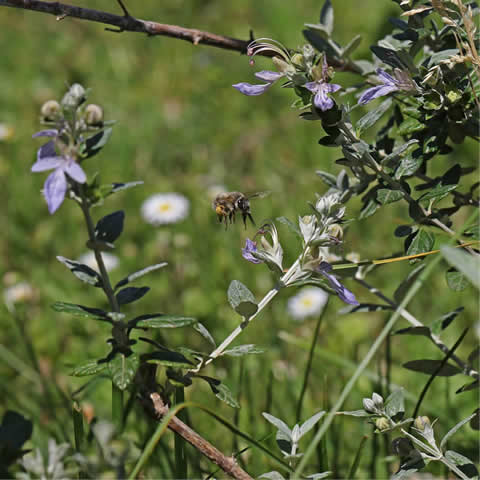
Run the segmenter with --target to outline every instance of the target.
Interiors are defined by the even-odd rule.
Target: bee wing
[[[270,195],[271,193],[271,191],[261,191],[263,192],[258,192],[251,194],[245,196],[249,199],[249,200],[255,198],[264,198]]]

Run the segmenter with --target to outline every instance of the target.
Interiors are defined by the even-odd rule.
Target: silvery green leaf
[[[275,471],[271,471],[261,475],[257,478],[263,479],[262,478],[270,480],[285,480],[284,478],[279,472]]]
[[[343,49],[342,53],[342,57],[345,58],[349,57],[357,48],[360,44],[362,39],[361,35],[357,34]]]
[[[272,424],[289,439],[291,440],[291,431],[287,425],[280,419],[272,415],[265,412],[262,413],[262,414],[264,418]]]
[[[133,353],[127,357],[123,354],[117,353],[114,357],[108,364],[108,365],[113,383],[121,390],[125,390],[132,381],[139,366],[139,360],[137,355]]]
[[[468,287],[469,283],[465,275],[458,271],[452,267],[445,272],[446,281],[448,286],[451,290],[455,292],[459,292],[464,290]]]
[[[337,188],[337,184],[336,177],[330,173],[319,170],[316,170],[316,175],[318,175],[323,181],[326,185],[332,188]]]
[[[183,369],[191,368],[194,364],[184,355],[178,352],[171,350],[161,350],[142,355],[142,361],[149,363],[154,363],[160,365],[177,368],[185,368]]]
[[[233,280],[230,284],[228,291],[228,297],[229,303],[236,312],[238,307],[242,311],[244,310],[248,313],[254,310],[254,306],[258,309],[255,298],[253,294],[247,287],[237,280]],[[241,314],[243,313],[237,312]]]
[[[71,376],[80,377],[93,375],[102,371],[106,369],[108,365],[105,363],[99,363],[95,360],[76,367],[69,375]]]
[[[333,31],[334,21],[334,14],[333,7],[330,0],[325,0],[321,10],[320,17],[320,23],[325,26],[330,36]]]
[[[434,234],[430,232],[423,229],[419,229],[419,230],[410,244],[407,251],[407,255],[414,255],[426,252],[431,251],[434,245],[435,239]]]
[[[90,137],[85,141],[85,145],[84,149],[81,153],[83,158],[89,158],[97,154],[104,146],[107,142],[112,133],[113,129],[110,127]]]
[[[442,50],[433,53],[429,56],[429,60],[428,67],[429,68],[440,63],[445,60],[447,60],[452,57],[456,55],[458,55],[459,52],[458,48],[453,48],[455,49],[450,49]]]
[[[398,180],[404,176],[408,176],[412,175],[419,169],[422,164],[424,160],[422,156],[416,157],[410,156],[412,155],[407,155],[401,159],[400,164],[396,170],[394,178]]]
[[[455,451],[450,450],[445,452],[445,457],[451,462],[455,465],[469,478],[473,478],[478,476],[478,470],[474,464],[471,460]]]
[[[375,109],[370,111],[365,115],[358,121],[356,126],[357,136],[359,136],[366,130],[372,126],[388,111],[391,106],[392,102],[392,98],[387,98]]]
[[[68,313],[75,316],[94,318],[94,319],[106,321],[107,313],[101,309],[63,302],[56,302],[50,307],[54,310],[58,312]]]
[[[62,263],[69,268],[74,275],[82,281],[91,285],[95,287],[102,287],[103,283],[101,277],[96,271],[89,267],[77,261],[71,260],[65,257],[61,256],[55,257]]]
[[[435,202],[440,200],[446,196],[447,196],[449,192],[455,190],[458,185],[445,185],[439,184],[431,190],[422,196],[417,200],[422,202],[427,201],[434,200]]]
[[[450,437],[454,434],[464,425],[477,415],[477,413],[473,413],[473,414],[457,423],[454,427],[447,432],[441,441],[440,446],[441,450],[443,448]]]
[[[315,426],[316,423],[324,416],[326,412],[324,411],[320,411],[308,419],[301,425],[300,430],[300,437],[302,437]]]
[[[247,344],[245,345],[240,345],[227,350],[224,353],[224,355],[237,356],[242,356],[248,354],[260,354],[264,353],[264,350],[260,348],[253,344]]]
[[[464,307],[459,307],[453,311],[448,313],[437,319],[433,321],[430,328],[433,334],[438,335],[440,334],[442,330],[446,329],[450,324],[464,309]]]
[[[403,387],[392,392],[386,400],[385,403],[385,410],[388,416],[396,420],[401,419],[403,416],[405,411],[404,400],[404,392]]]
[[[194,318],[181,315],[174,315],[152,314],[148,314],[141,316],[134,319],[129,324],[137,326],[135,327],[154,328],[179,328],[187,326],[195,325],[198,321]]]
[[[223,383],[222,383],[216,387],[217,391],[215,394],[217,397],[228,405],[234,408],[240,408],[240,406],[236,399],[233,396],[231,392],[227,386]]]
[[[403,191],[397,190],[384,189],[381,189],[377,190],[377,196],[376,194],[377,201],[383,205],[395,202],[403,198],[404,194]]]
[[[441,360],[422,359],[424,360],[417,360],[406,362],[402,366],[410,370],[431,375],[436,372],[442,362]],[[442,366],[440,371],[435,375],[440,376],[453,376],[461,373],[459,369],[455,366],[451,364],[447,363]]]
[[[205,338],[209,343],[213,345],[213,347],[216,347],[216,343],[213,337],[208,330],[202,323],[198,322],[197,322],[193,324],[193,328]]]
[[[146,274],[164,267],[169,264],[167,262],[163,262],[158,264],[152,265],[138,271],[134,272],[118,282],[115,286],[114,290],[116,290],[120,287],[125,285],[129,283]]]
[[[471,255],[456,248],[448,246],[442,246],[440,249],[442,254],[449,264],[466,276],[473,285],[478,289],[480,289],[480,258],[476,255]]]
[[[368,417],[372,416],[372,415],[364,410],[357,410],[353,411],[349,411],[337,412],[338,415],[344,415],[358,417]]]
[[[132,181],[134,182],[120,183],[113,183],[107,186],[111,189],[111,193],[115,193],[124,190],[135,187],[141,185],[145,184],[144,183],[143,181]]]
[[[419,470],[416,468],[410,468],[404,469],[402,468],[392,476],[391,475],[390,480],[407,480],[412,478],[413,474],[417,472]]]
[[[418,139],[412,139],[408,141],[397,147],[388,155],[382,159],[381,164],[386,166],[392,167],[396,164],[395,160],[407,151],[411,147],[419,143]]]
[[[329,471],[327,471],[325,472],[312,474],[307,476],[308,479],[316,480],[320,480],[324,478],[326,478],[333,472]]]

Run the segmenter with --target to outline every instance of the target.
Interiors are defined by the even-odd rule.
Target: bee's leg
[[[252,216],[249,211],[246,215],[250,220],[252,222],[253,226],[257,226],[256,225]],[[246,218],[244,218],[245,225],[246,227]]]

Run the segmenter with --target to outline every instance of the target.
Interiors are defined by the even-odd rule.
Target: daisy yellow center
[[[162,213],[166,212],[170,210],[171,210],[171,205],[168,203],[163,203],[158,206],[158,211]]]
[[[312,307],[313,303],[312,299],[310,298],[303,298],[301,301],[302,305],[307,308]]]

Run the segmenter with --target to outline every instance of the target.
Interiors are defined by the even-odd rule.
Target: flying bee
[[[250,199],[255,198],[262,198],[269,194],[269,192],[260,192],[248,195],[246,195],[240,192],[224,192],[217,195],[212,203],[212,207],[216,213],[220,223],[224,222],[227,229],[228,222],[231,224],[235,222],[235,215],[237,211],[241,213],[244,224],[246,229],[247,223],[247,219],[248,217],[255,227],[255,223],[251,214],[250,205]]]

